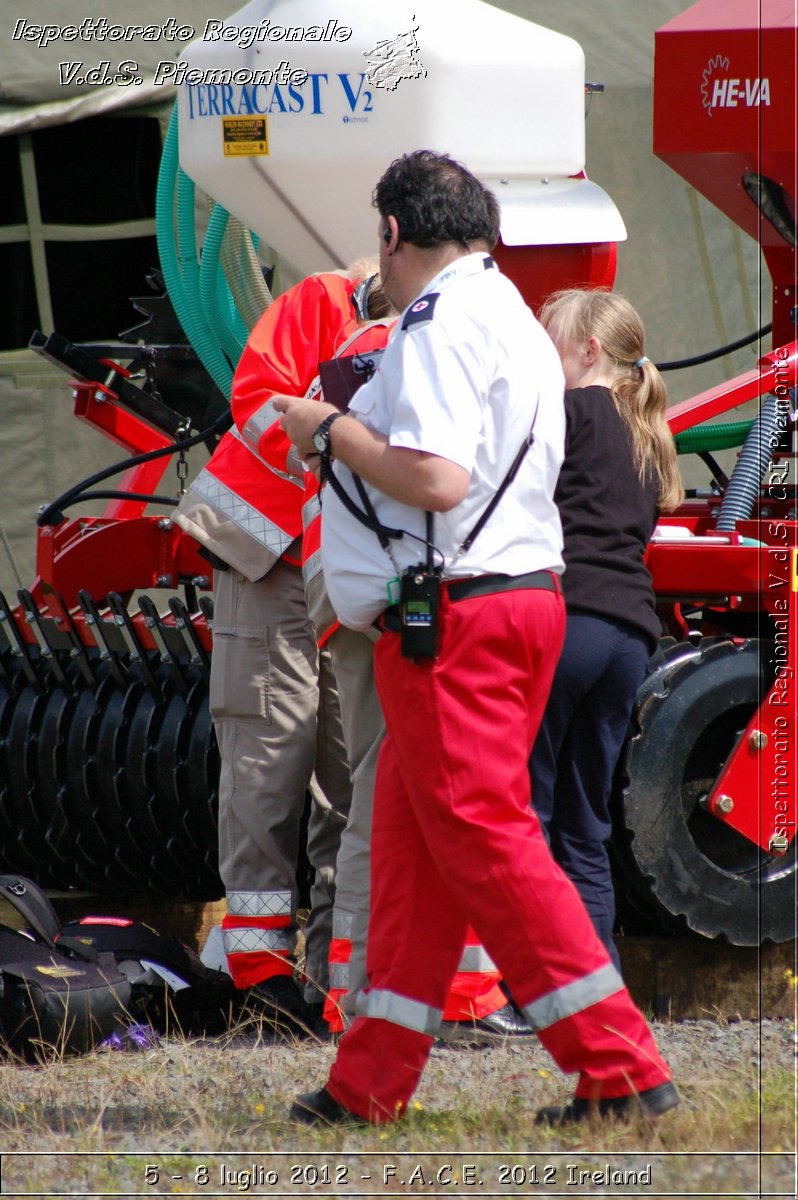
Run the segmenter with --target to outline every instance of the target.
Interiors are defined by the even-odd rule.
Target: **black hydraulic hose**
[[[63,510],[80,501],[98,499],[123,499],[148,503],[154,503],[176,507],[179,501],[173,497],[131,492],[120,490],[90,490],[78,494],[70,500],[62,503],[60,507]]]
[[[42,507],[37,517],[37,526],[58,525],[63,519],[62,509],[67,507],[85,497],[87,489],[128,468],[139,465],[189,449],[213,436],[230,428],[233,418],[229,409],[219,415],[210,427],[189,438],[174,442],[172,445],[131,457],[118,463],[112,465],[74,485],[55,500]],[[149,499],[131,494],[131,498]],[[158,502],[170,502],[159,498]],[[115,493],[121,497],[126,493]],[[94,498],[101,498],[97,493]]]
[[[768,324],[757,331],[727,345],[712,351],[685,359],[655,364],[660,372],[682,369],[698,365],[715,360],[755,342],[770,333],[772,329],[772,324]]]

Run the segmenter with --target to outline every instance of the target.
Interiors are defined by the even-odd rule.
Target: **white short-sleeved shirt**
[[[435,562],[444,561],[444,578],[497,573],[516,575],[540,569],[563,571],[561,526],[553,495],[562,459],[565,429],[562,368],[555,347],[513,285],[484,254],[471,254],[455,261],[429,283],[424,294],[409,305],[396,325],[374,377],[355,394],[349,412],[396,446],[427,452],[454,462],[468,470],[472,479],[466,498],[450,512],[434,514]],[[350,514],[328,484],[323,493],[322,560],[328,594],[342,624],[357,629],[366,629],[391,601],[390,582],[400,570],[425,560],[425,513],[365,485],[380,522],[407,532],[391,542],[392,560],[375,535]],[[534,440],[515,478],[471,548],[449,569],[456,551],[491,500],[534,422]],[[362,507],[350,470],[336,462],[334,472],[358,507]]]

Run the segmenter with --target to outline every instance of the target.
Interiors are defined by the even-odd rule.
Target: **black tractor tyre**
[[[767,644],[753,639],[739,644],[729,640],[708,640],[695,646],[673,647],[640,687],[633,716],[633,733],[626,746],[619,772],[621,791],[616,800],[612,849],[615,878],[637,909],[672,931],[688,929],[711,938],[722,936],[735,945],[758,945],[767,940],[785,942],[796,936],[796,843],[781,858],[769,855],[712,814],[702,804],[769,685]]]

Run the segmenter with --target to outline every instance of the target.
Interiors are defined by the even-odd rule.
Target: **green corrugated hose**
[[[194,184],[178,165],[178,118],[175,106],[164,145],[156,195],[156,233],[161,266],[169,296],[188,339],[211,376],[225,396],[230,397],[233,374],[231,363],[204,315],[200,298],[200,283],[195,230],[194,199]],[[177,191],[177,238],[175,234],[175,187]]]
[[[246,330],[238,317],[242,337],[238,333],[233,318],[235,310],[230,292],[219,261],[219,255],[226,228],[228,216],[227,210],[216,204],[210,218],[204,241],[199,269],[199,296],[204,319],[217,338],[230,361],[236,365],[246,342]]]
[[[710,452],[742,445],[753,424],[753,419],[734,422],[700,425],[676,434],[674,438],[678,454]]]

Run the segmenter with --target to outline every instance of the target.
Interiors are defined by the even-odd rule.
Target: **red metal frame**
[[[715,611],[735,609],[768,614],[775,630],[776,677],[716,781],[707,802],[713,815],[772,855],[785,854],[796,834],[796,797],[798,793],[798,623],[798,526],[792,515],[794,504],[782,482],[784,474],[774,473],[777,483],[766,484],[755,515],[748,521],[738,522],[735,534],[716,534],[714,528],[716,502],[690,505],[663,521],[664,525],[687,526],[693,536],[680,542],[654,541],[648,549],[647,561],[660,607],[691,605],[705,608],[705,617]],[[674,434],[769,392],[785,396],[798,383],[798,343],[792,342],[761,358],[757,369],[669,409],[667,418]],[[679,627],[679,614],[672,615],[674,629]]]
[[[655,32],[654,152],[758,242],[773,280],[773,352],[761,358],[757,369],[673,407],[667,416],[674,434],[771,392],[784,396],[796,385],[798,354],[792,311],[796,303],[797,252],[769,213],[751,197],[750,180],[763,181],[775,194],[787,227],[795,219],[798,122],[795,93],[798,76],[798,43],[793,0],[775,0],[766,6],[746,0],[700,0]],[[798,766],[797,710],[798,634],[795,497],[783,486],[784,472],[766,484],[751,521],[737,523],[737,539],[718,539],[718,544],[653,544],[647,557],[659,601],[672,597],[704,607],[705,621],[717,610],[736,608],[766,614],[774,643],[776,677],[724,767],[707,801],[713,815],[774,856],[785,853],[795,836]],[[689,503],[669,523],[688,524],[694,533],[712,536],[718,502]],[[746,537],[759,545],[741,544]]]
[[[733,379],[670,407],[667,412],[668,422],[672,432],[676,434],[776,390],[793,386],[798,372],[798,341],[792,341],[761,357],[756,368],[742,374]]]
[[[67,614],[81,642],[90,648],[95,643],[78,603],[78,591],[86,591],[100,605],[112,591],[125,596],[137,590],[175,589],[188,581],[203,589],[210,586],[210,568],[198,553],[198,545],[166,516],[145,516],[146,500],[110,499],[100,517],[69,517],[57,525],[37,529],[37,577],[29,591],[40,610],[63,626]],[[75,414],[133,456],[172,445],[169,437],[120,404],[114,391],[103,383],[72,380]],[[128,469],[112,489],[150,495],[156,490],[174,459],[167,456]],[[130,614],[142,643],[148,649],[158,648],[141,613]],[[35,636],[20,608],[15,610],[16,624],[26,642],[35,645]],[[203,617],[192,619],[206,649],[211,649],[211,634]],[[164,623],[173,623],[172,614],[163,617]]]

